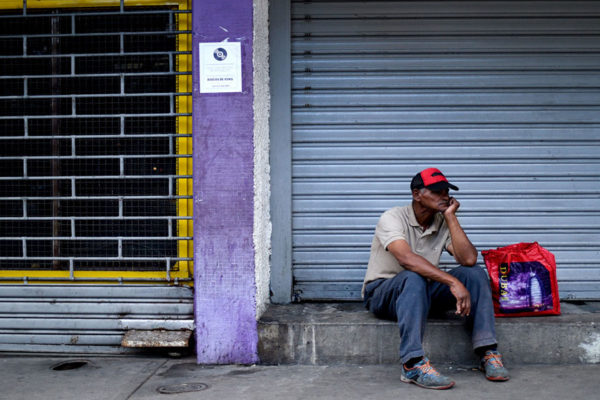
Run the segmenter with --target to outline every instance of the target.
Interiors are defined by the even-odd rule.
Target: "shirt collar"
[[[417,220],[416,217],[413,207],[412,202],[409,207],[409,224],[414,227],[420,227],[420,225]]]
[[[422,234],[430,234],[434,233],[438,231],[442,221],[441,222],[440,217],[443,221],[443,218],[440,213],[436,213],[433,220],[431,225]],[[412,227],[419,228],[422,232],[422,228],[418,222],[413,208],[412,202],[409,207],[409,223]]]

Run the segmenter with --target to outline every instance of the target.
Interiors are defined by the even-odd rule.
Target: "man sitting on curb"
[[[395,207],[382,214],[377,225],[372,243],[369,262],[363,286],[363,297],[366,308],[378,317],[397,320],[401,337],[400,358],[402,365],[401,381],[432,389],[448,389],[454,386],[454,382],[434,369],[424,354],[422,342],[427,317],[430,311],[440,312],[455,309],[456,314],[465,317],[471,331],[473,348],[481,358],[481,368],[485,373],[486,378],[492,381],[505,381],[509,379],[509,375],[497,350],[494,315],[491,292],[487,276],[483,269],[475,265],[477,261],[477,252],[460,225],[456,215],[460,205],[458,201],[449,195],[449,189],[457,190],[438,169],[428,168],[415,175],[411,181],[412,204],[402,207]],[[441,254],[445,248],[460,265],[449,272],[441,271],[438,266]]]

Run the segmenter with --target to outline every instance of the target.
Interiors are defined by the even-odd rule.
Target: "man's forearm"
[[[417,273],[425,278],[445,284],[448,286],[452,286],[458,282],[456,278],[444,271],[436,267],[420,256],[416,255],[414,256],[422,258],[422,260],[414,260],[407,262],[403,264],[405,268],[413,272]]]
[[[425,278],[439,282],[448,285],[455,284],[458,280],[451,275],[441,270],[432,264],[425,258],[415,253],[413,253],[408,245],[401,241],[392,242],[388,247],[388,251],[390,251],[402,266],[408,270],[417,273]]]
[[[462,265],[471,266],[475,265],[477,261],[477,251],[462,228],[455,214],[444,215],[450,234],[452,245],[453,254],[457,262],[458,262]]]

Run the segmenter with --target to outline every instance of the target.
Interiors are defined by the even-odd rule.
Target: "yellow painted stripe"
[[[130,278],[165,279],[166,279],[166,271],[74,271],[74,278],[110,278],[114,279],[123,278],[125,279]],[[70,280],[70,274],[68,270],[62,271],[36,270],[3,270],[0,279],[5,278],[22,278],[26,277],[33,278],[62,278],[66,280]],[[170,278],[188,278],[188,271],[175,271],[170,271]]]
[[[192,118],[188,116],[179,116],[177,120],[177,134],[192,134]],[[176,61],[176,68],[178,72],[187,72],[192,71],[192,60],[191,55],[179,54]],[[192,101],[191,96],[177,96],[176,113],[192,113]],[[188,199],[178,199],[177,204],[177,216],[193,216],[192,201]],[[179,240],[178,245],[178,257],[183,258],[193,257],[193,242],[189,240]],[[177,93],[190,93],[192,89],[191,75],[179,75],[177,79]],[[192,178],[177,179],[177,195],[182,196],[192,195]],[[178,137],[177,142],[177,154],[186,155],[192,154],[192,140],[188,137]],[[177,235],[181,237],[193,236],[192,220],[179,220],[177,224]],[[177,163],[177,175],[192,175],[191,158],[178,158]],[[178,29],[182,31],[192,30],[191,14],[177,14]],[[178,35],[178,52],[191,51],[191,34]],[[176,266],[180,271],[184,271],[193,277],[193,263],[188,261],[179,261]],[[179,9],[190,9],[190,1],[185,4],[181,4]]]
[[[27,8],[61,8],[84,7],[111,7],[120,6],[120,0],[27,0]],[[168,5],[179,6],[180,9],[189,9],[189,0],[125,0],[124,5],[128,7],[141,6],[153,6]],[[4,0],[0,2],[0,9],[23,9],[23,0]]]

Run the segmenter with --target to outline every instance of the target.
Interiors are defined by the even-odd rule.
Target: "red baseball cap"
[[[417,189],[426,188],[430,190],[437,191],[447,189],[449,188],[458,191],[459,189],[458,187],[448,182],[448,181],[444,175],[439,169],[433,168],[427,168],[414,176],[411,182],[411,189]]]

